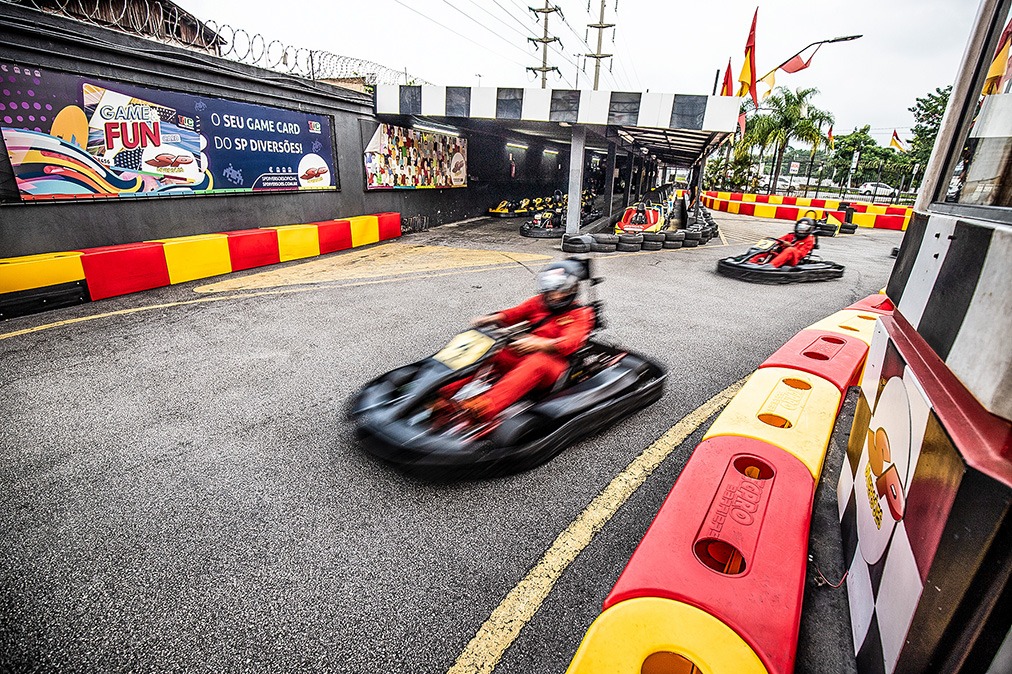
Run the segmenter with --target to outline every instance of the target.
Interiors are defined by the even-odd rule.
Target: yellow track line
[[[505,652],[541,606],[564,571],[627,500],[645,481],[650,475],[681,443],[733,397],[744,384],[744,378],[726,388],[678,422],[638,456],[596,496],[583,512],[558,536],[543,557],[507,595],[467,645],[447,674],[490,674]]]
[[[216,296],[207,296],[196,299],[136,307],[55,322],[6,333],[0,333],[0,340],[38,332],[54,328],[111,317],[127,315],[160,309],[189,305],[294,293],[311,292],[317,290],[352,287],[388,283],[410,279],[431,278],[459,274],[480,272],[500,268],[502,264],[491,267],[457,270],[449,272],[407,276],[350,283],[339,283],[319,284],[274,290]]]

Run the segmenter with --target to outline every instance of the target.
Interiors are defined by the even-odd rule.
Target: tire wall
[[[241,229],[321,221],[395,210],[405,216],[428,215],[430,226],[483,214],[500,199],[547,195],[564,185],[568,175],[568,147],[557,147],[559,155],[543,155],[544,144],[530,138],[528,151],[507,150],[504,139],[490,126],[488,133],[468,132],[468,187],[452,189],[365,191],[363,148],[379,121],[372,114],[372,96],[255,68],[0,2],[0,62],[254,104],[326,114],[332,116],[339,191],[256,194],[234,194],[79,201],[20,203],[6,147],[0,149],[0,258]],[[511,178],[508,151],[514,151],[516,170]]]

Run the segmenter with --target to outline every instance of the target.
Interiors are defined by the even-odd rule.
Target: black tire
[[[685,230],[666,230],[664,233],[666,242],[681,242],[685,240]]]
[[[614,246],[616,244],[620,242],[620,237],[614,234],[600,233],[596,233],[592,235],[595,242],[599,244],[610,245]]]
[[[683,245],[683,241],[665,241],[662,245],[664,249],[680,249]]]
[[[685,230],[684,236],[684,240],[687,242],[691,240],[698,241],[702,238],[702,233],[698,230]]]
[[[591,244],[573,241],[563,241],[562,245],[562,249],[564,252],[577,253],[587,253],[591,252]]]
[[[637,246],[643,243],[644,239],[643,235],[639,234],[623,234],[618,236],[618,243],[632,244]]]
[[[645,241],[642,245],[642,250],[647,251],[657,251],[663,249],[663,243],[656,241]]]
[[[525,225],[519,229],[521,235],[526,237],[543,239],[548,238],[560,238],[564,235],[565,230],[561,228],[552,228],[550,229],[538,227],[529,227]]]
[[[618,244],[605,244],[596,242],[590,245],[591,251],[596,252],[615,252]]]
[[[658,242],[663,243],[665,240],[665,234],[662,232],[642,232],[643,242]]]
[[[641,250],[641,246],[637,244],[625,243],[620,242],[616,245],[617,251],[622,252],[637,252]]]
[[[688,248],[696,247],[700,245],[699,239],[686,239],[683,243],[683,247]]]

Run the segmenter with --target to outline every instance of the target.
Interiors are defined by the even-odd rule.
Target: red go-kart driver
[[[789,234],[779,239],[786,246],[769,262],[773,267],[778,268],[788,264],[795,266],[811,253],[816,243],[816,238],[813,234],[814,228],[814,222],[808,218],[801,218],[795,225],[793,234]]]
[[[473,326],[512,325],[525,321],[535,326],[531,333],[520,337],[493,356],[492,365],[501,378],[489,389],[481,394],[459,402],[462,410],[479,422],[490,420],[531,391],[551,388],[568,367],[568,358],[586,343],[594,325],[594,309],[576,302],[582,271],[581,263],[572,259],[550,264],[540,271],[536,278],[538,294],[517,306],[474,319]]]

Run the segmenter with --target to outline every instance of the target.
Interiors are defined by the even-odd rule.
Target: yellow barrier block
[[[176,284],[232,272],[227,236],[223,234],[205,234],[199,235],[153,240],[162,243],[171,284]]]
[[[316,225],[304,224],[285,225],[266,228],[276,230],[278,234],[279,258],[281,262],[297,259],[320,256],[319,239],[319,230]]]
[[[746,193],[742,195],[742,201],[745,202],[755,202],[756,200],[756,194]]]
[[[783,204],[783,195],[770,195],[768,203],[773,204],[779,205]]]
[[[759,204],[757,203],[755,207],[754,214],[755,217],[768,218],[776,218],[776,205],[764,204]]]
[[[729,201],[727,211],[731,213],[738,214],[740,207],[740,202],[734,201]]]
[[[372,215],[366,215],[349,218],[351,224],[352,246],[355,247],[377,242],[379,241],[378,224],[378,220],[376,216]]]
[[[904,232],[907,228],[912,216],[912,211],[908,210],[904,217],[902,228]]]
[[[794,369],[770,367],[757,369],[714,422],[702,439],[720,436],[734,436],[749,437],[778,446],[801,461],[818,481],[832,429],[835,423],[841,397],[840,391],[830,382],[815,375]]]
[[[796,199],[796,205],[800,207],[811,207],[812,198],[803,198]]]
[[[886,214],[888,206],[876,204],[872,204],[867,207],[867,213],[882,215]]]
[[[730,199],[730,192],[718,192],[716,198],[720,200],[727,201],[731,200]]]
[[[840,200],[825,200],[825,208],[832,210],[839,210],[840,206]]]
[[[874,227],[876,215],[872,213],[860,213],[854,212],[852,219],[853,223],[860,227],[865,227],[870,228]]]
[[[64,283],[68,283],[85,279],[79,251],[40,254],[0,259],[0,294],[45,287]]]
[[[871,312],[845,309],[837,312],[817,322],[805,329],[825,330],[860,339],[870,345],[878,315]]]
[[[731,629],[716,618],[697,608],[675,600],[656,598],[634,598],[616,604],[599,615],[589,628],[566,672],[570,674],[648,674],[652,673],[687,674],[695,670],[708,674],[765,674],[767,670],[752,649]]]

